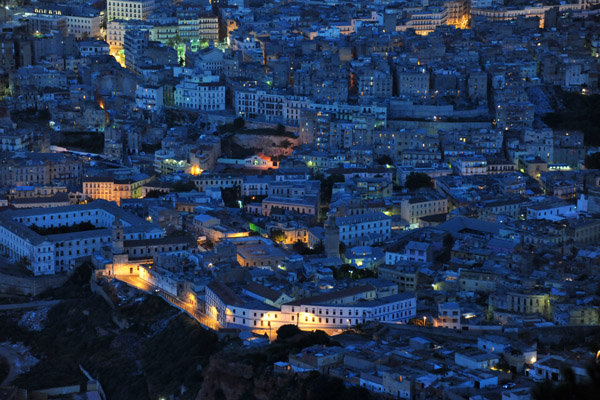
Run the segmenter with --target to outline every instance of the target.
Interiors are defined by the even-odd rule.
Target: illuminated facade
[[[325,329],[339,330],[349,328],[356,325],[371,321],[376,321],[396,323],[406,323],[416,315],[416,298],[413,293],[402,293],[377,299],[374,291],[369,290],[365,291],[362,287],[357,287],[282,304],[281,309],[250,299],[239,296],[230,288],[221,282],[211,282],[206,289],[206,312],[224,327],[248,329],[253,330],[271,330],[275,331],[281,326],[287,324],[293,324],[304,330]],[[342,302],[347,296],[355,301]],[[364,294],[369,294],[371,298],[365,298]]]
[[[155,8],[155,0],[107,0],[107,20],[110,21],[116,19],[131,20],[129,19],[141,20],[145,20]]]

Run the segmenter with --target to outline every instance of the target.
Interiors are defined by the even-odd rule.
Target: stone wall
[[[33,277],[23,276],[16,276],[7,274],[0,272],[0,293],[9,294],[14,294],[30,296],[35,296],[49,289],[58,287],[63,285],[70,276],[67,274]]]

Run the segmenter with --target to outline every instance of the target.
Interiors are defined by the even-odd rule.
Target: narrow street
[[[220,324],[213,318],[201,312],[194,306],[186,302],[182,301],[176,297],[159,289],[155,290],[152,285],[136,276],[116,276],[116,279],[138,289],[148,293],[154,292],[172,305],[187,313],[203,326],[216,331],[222,328]]]

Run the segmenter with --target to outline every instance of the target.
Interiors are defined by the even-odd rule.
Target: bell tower
[[[324,244],[326,256],[329,258],[339,258],[339,229],[336,224],[336,217],[330,214],[324,226],[325,230],[325,242]]]

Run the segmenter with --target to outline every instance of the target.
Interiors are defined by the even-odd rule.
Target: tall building
[[[125,67],[138,75],[142,56],[144,55],[144,50],[148,47],[149,35],[148,31],[140,31],[131,29],[126,31],[124,38],[124,47]]]
[[[155,0],[107,0],[107,20],[110,21],[116,19],[131,20],[129,19],[145,20],[155,8]]]

